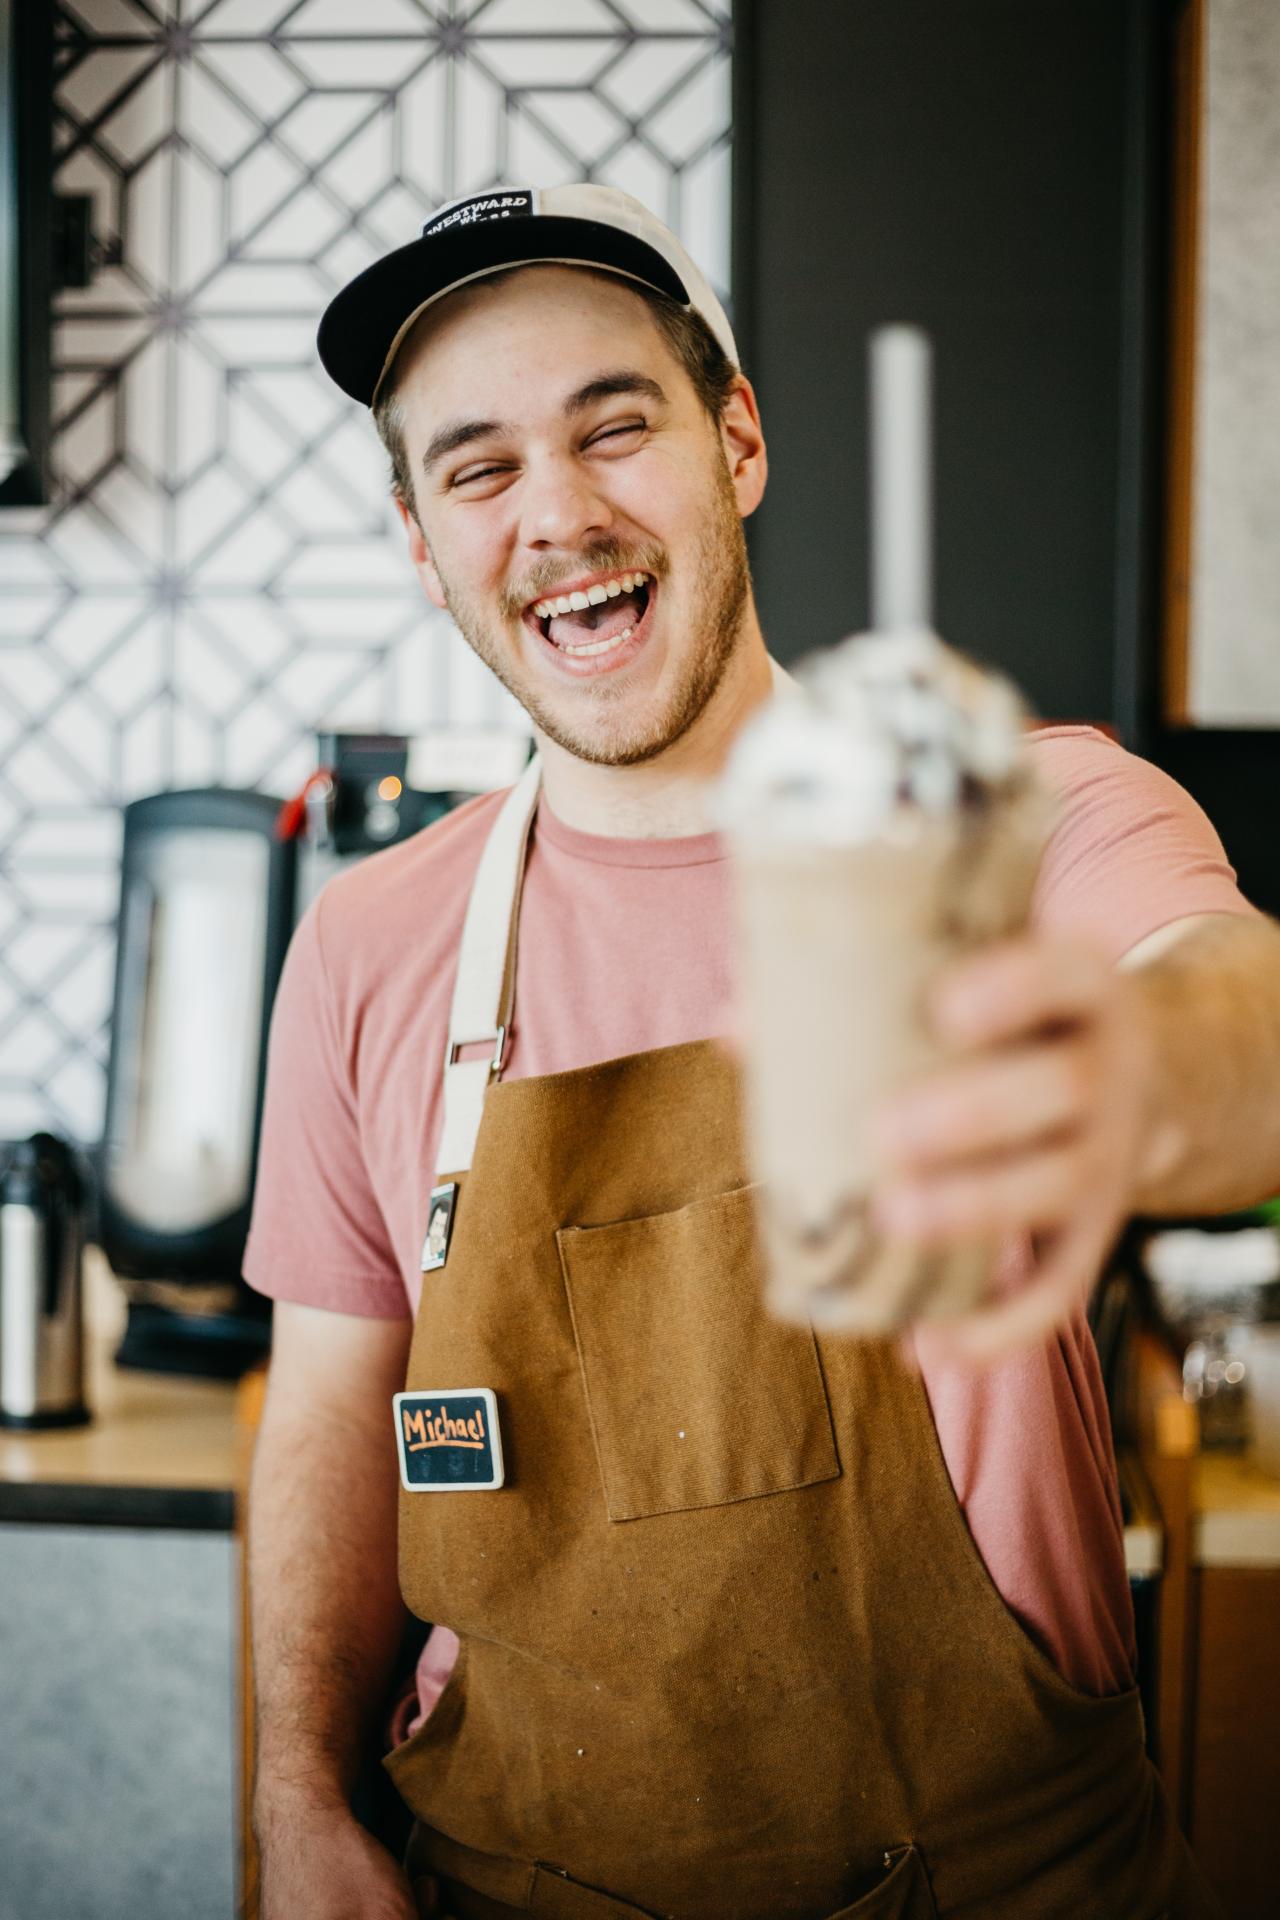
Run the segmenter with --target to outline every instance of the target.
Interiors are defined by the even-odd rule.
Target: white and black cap
[[[739,362],[733,334],[719,300],[676,236],[640,202],[619,189],[590,182],[547,188],[498,188],[448,203],[428,219],[419,238],[372,264],[335,296],[322,317],[318,337],[319,356],[327,372],[346,393],[370,407],[410,328],[427,307],[469,282],[521,264],[551,263],[601,269],[650,287],[701,315],[733,365]]]

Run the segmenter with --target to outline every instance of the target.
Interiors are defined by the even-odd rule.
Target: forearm
[[[371,1715],[383,1700],[406,1620],[396,1569],[396,1468],[388,1420],[386,1432],[342,1414],[311,1412],[288,1401],[274,1405],[269,1394],[251,1476],[248,1536],[257,1733],[255,1819],[259,1827],[297,1807],[348,1804]]]
[[[1147,1031],[1149,1068],[1148,1106],[1151,1148],[1143,1169],[1133,1210],[1145,1214],[1180,1216],[1224,1212],[1253,1205],[1280,1192],[1280,927],[1270,920],[1220,916],[1192,929],[1168,951],[1132,971],[1137,1017]]]

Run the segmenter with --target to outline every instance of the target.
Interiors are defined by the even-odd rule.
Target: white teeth
[[[616,648],[631,637],[635,630],[633,625],[616,635],[601,641],[576,646],[564,645],[560,650],[568,655],[576,657],[599,655]]]
[[[580,611],[591,605],[597,605],[624,592],[631,592],[649,581],[650,576],[642,572],[625,573],[604,583],[595,584],[585,591],[580,590],[564,595],[547,598],[533,604],[531,609],[537,618],[546,619],[572,611]]]

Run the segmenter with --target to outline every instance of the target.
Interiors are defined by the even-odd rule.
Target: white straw
[[[931,396],[931,347],[923,330],[897,324],[876,330],[870,342],[871,506],[871,612],[873,629],[888,631],[932,627]]]

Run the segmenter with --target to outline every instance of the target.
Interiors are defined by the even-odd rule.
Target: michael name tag
[[[495,1395],[491,1389],[479,1389],[397,1393],[393,1399],[402,1486],[409,1492],[431,1491],[493,1490],[504,1485],[504,1469]]]

